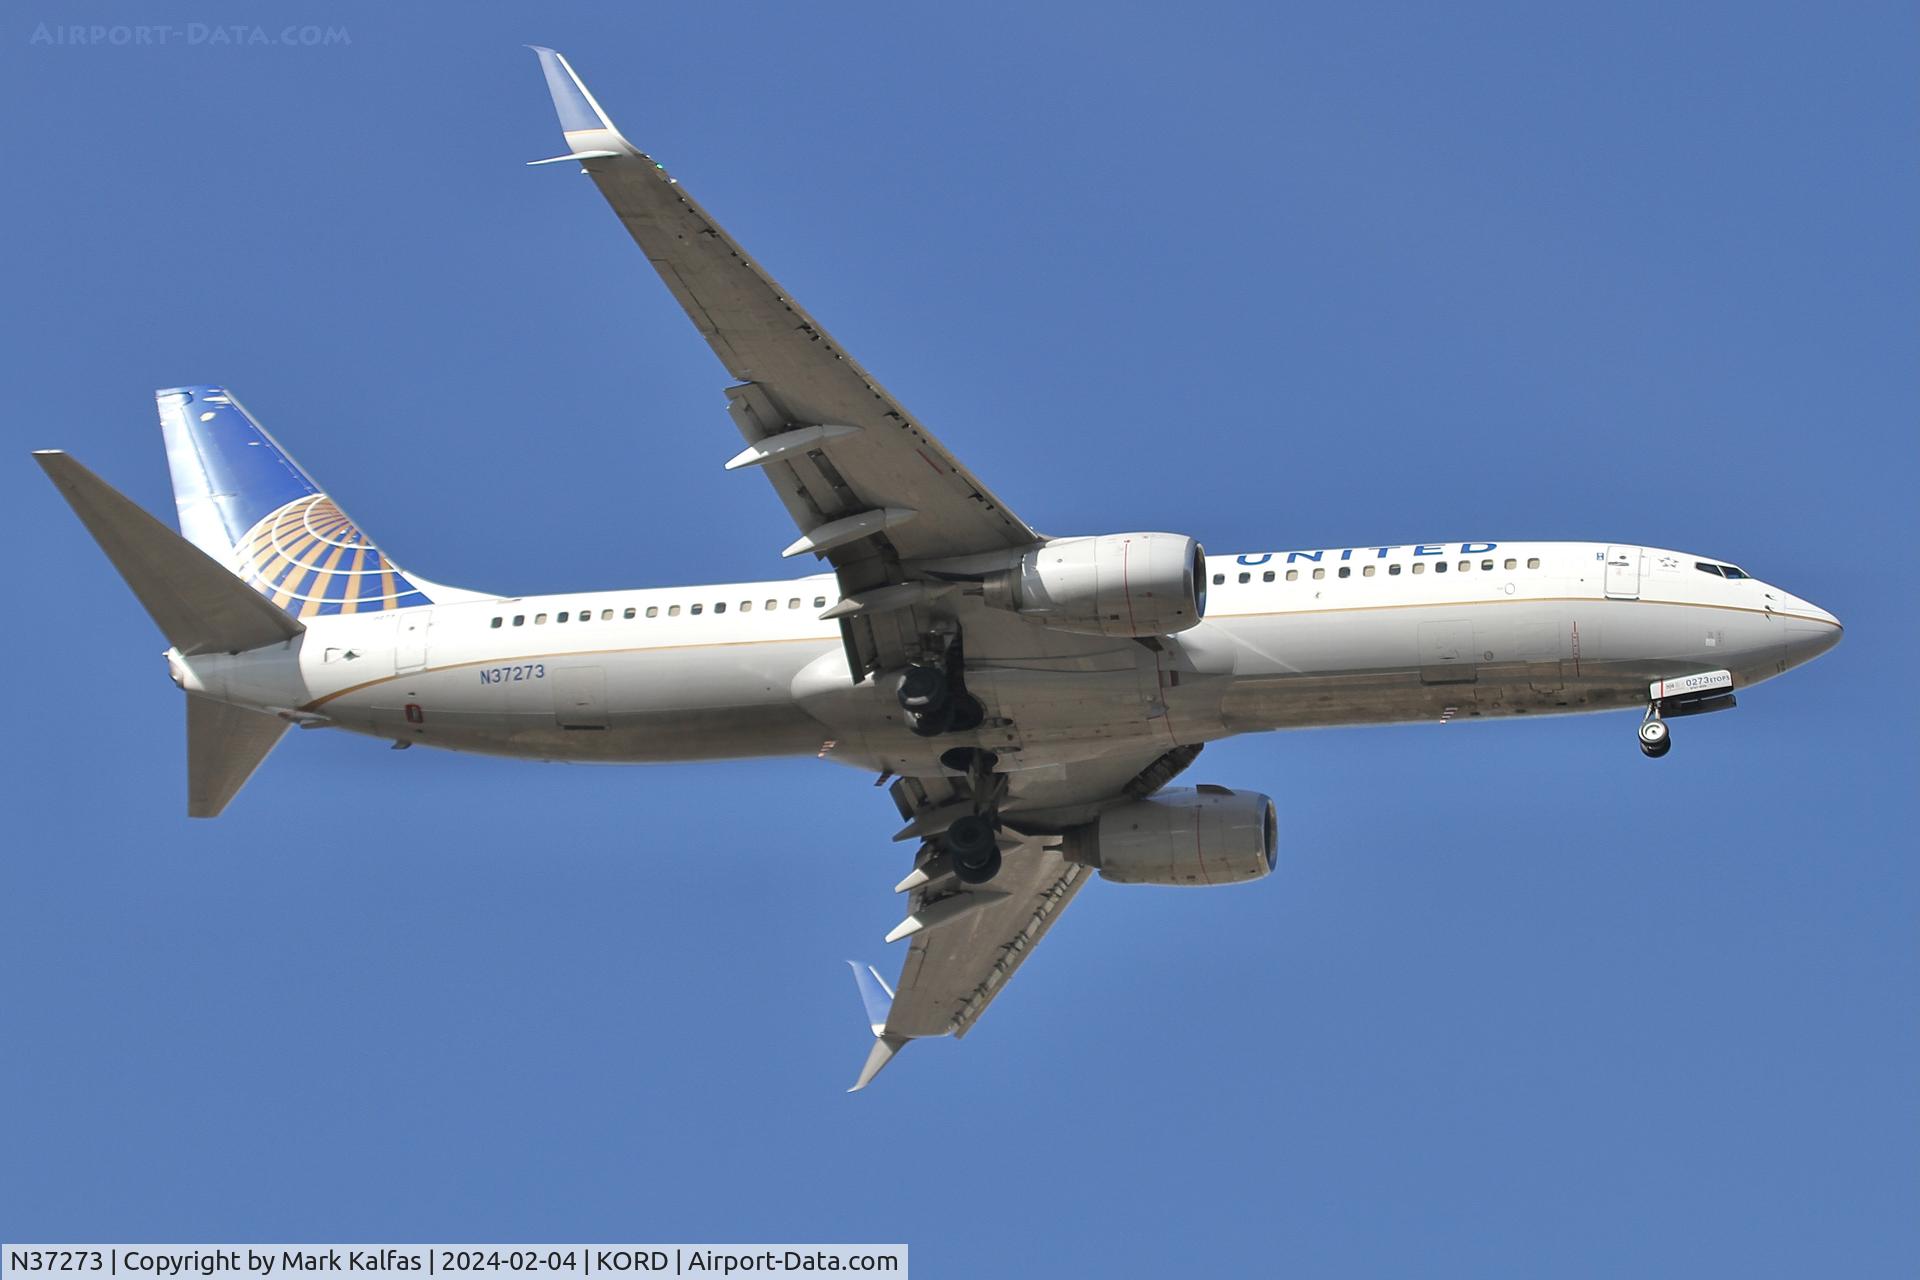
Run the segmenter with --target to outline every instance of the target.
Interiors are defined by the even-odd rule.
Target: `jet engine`
[[[1109,636],[1142,637],[1175,633],[1196,626],[1204,614],[1207,578],[1205,552],[1195,539],[1182,535],[1149,532],[1053,539],[1025,553],[1016,565],[984,579],[986,604],[1025,615],[1047,627],[1068,632]]]
[[[1203,785],[1195,788],[1170,788],[1151,797],[1104,810],[1093,823],[1068,831],[1061,851],[1069,861],[1096,868],[1104,879],[1117,882],[1174,885],[1213,885],[1238,883],[1266,876],[1275,866],[1277,825],[1272,799],[1260,793]]]

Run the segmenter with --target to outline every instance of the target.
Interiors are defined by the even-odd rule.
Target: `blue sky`
[[[1676,1275],[1911,1275],[1920,1260],[1920,885],[1909,827],[1917,703],[1901,645],[1913,635],[1916,19],[1910,5],[1495,7],[774,6],[354,7],[284,15],[345,28],[334,47],[213,46],[187,25],[257,22],[259,9],[102,5],[87,20],[177,27],[168,47],[33,41],[62,10],[15,10],[0,48],[9,157],[5,514],[23,569],[10,618],[9,846],[0,859],[0,1239],[910,1241],[919,1274]],[[1662,763],[1634,750],[1632,716],[1302,733],[1211,746],[1191,777],[1273,793],[1284,837],[1277,875],[1219,893],[1092,886],[968,1041],[919,1044],[870,1092],[843,1096],[867,1039],[844,957],[893,966],[894,812],[863,776],[805,760],[614,770],[468,759],[323,733],[293,735],[219,822],[185,820],[181,714],[153,629],[24,453],[65,446],[154,511],[171,511],[151,389],[224,381],[400,561],[434,579],[509,592],[773,577],[791,529],[762,483],[727,475],[723,374],[588,184],[557,165],[552,112],[527,41],[566,51],[605,105],[1011,506],[1048,531],[1181,530],[1220,550],[1590,536],[1724,557],[1834,610],[1849,626],[1835,653],[1680,731]]]

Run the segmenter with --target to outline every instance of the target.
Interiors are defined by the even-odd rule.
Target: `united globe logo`
[[[234,551],[237,573],[275,604],[297,617],[375,612],[430,602],[325,495],[312,493],[293,500],[261,519],[241,538]]]

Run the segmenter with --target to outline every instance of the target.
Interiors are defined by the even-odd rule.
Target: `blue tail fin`
[[[156,392],[181,532],[191,542],[295,617],[345,613],[367,613],[431,603],[432,599],[375,546],[223,387],[185,386]]]

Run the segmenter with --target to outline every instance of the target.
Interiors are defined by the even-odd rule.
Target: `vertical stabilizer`
[[[156,396],[182,534],[198,547],[294,617],[379,611],[433,602],[422,583],[401,571],[335,504],[224,387],[197,385],[160,390]]]

